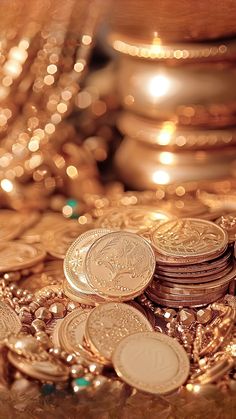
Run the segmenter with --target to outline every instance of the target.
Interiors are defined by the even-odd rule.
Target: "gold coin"
[[[210,298],[205,299],[204,300],[202,296],[200,299],[192,301],[185,301],[182,296],[178,300],[174,301],[168,298],[165,298],[159,297],[147,290],[147,294],[151,301],[152,301],[160,305],[167,307],[175,308],[186,307],[201,307],[204,305],[206,305],[216,301],[225,295],[225,292],[217,294],[218,295],[212,294],[208,297]]]
[[[168,280],[170,282],[180,284],[186,284],[190,283],[191,284],[206,283],[217,280],[223,278],[224,278],[232,273],[233,266],[231,264],[222,271],[216,274],[207,276],[197,277],[191,276],[193,277],[185,277],[187,278],[181,277],[182,278],[176,277],[169,277],[158,275],[155,277],[162,281],[164,280],[164,281]]]
[[[62,226],[58,226],[51,230],[44,232],[41,236],[41,242],[46,251],[52,256],[60,259],[64,259],[66,253],[69,247],[75,240],[79,236],[87,230],[87,227],[80,225],[76,222],[72,222],[68,221],[66,225]]]
[[[8,335],[13,334],[17,334],[20,332],[22,325],[20,320],[14,310],[5,303],[0,301],[0,342],[4,340]]]
[[[80,235],[69,248],[66,254],[64,261],[64,272],[71,289],[72,288],[76,293],[94,294],[94,292],[88,284],[87,278],[84,269],[84,264],[86,255],[88,251],[94,242],[99,238],[111,232],[107,229],[92,229]]]
[[[231,249],[228,248],[225,253],[221,256],[215,259],[201,263],[197,263],[193,265],[164,265],[160,264],[158,267],[158,271],[169,272],[169,273],[174,272],[192,272],[190,273],[197,272],[203,270],[205,271],[220,268],[223,266],[227,265],[232,257],[232,253]]]
[[[109,209],[105,211],[102,216],[98,218],[96,222],[96,226],[101,228],[107,228],[113,230],[124,230],[135,233],[140,233],[144,230],[146,230],[158,225],[163,222],[174,217],[169,214],[154,207],[148,206],[134,205],[136,206],[118,207]]]
[[[111,303],[102,304],[93,309],[87,319],[85,331],[85,337],[93,352],[103,358],[109,363],[111,359],[112,354],[118,343],[122,338],[130,334],[140,331],[151,331],[153,330],[151,325],[145,316],[137,309],[127,304],[121,303]]]
[[[87,277],[89,285],[93,289],[95,293],[109,299],[122,301],[129,300],[140,294],[149,284],[153,276],[155,269],[155,256],[151,247],[147,241],[141,237],[133,233],[122,231],[118,231],[107,234],[99,239],[92,245],[87,254],[85,260],[85,273]]]
[[[11,210],[0,210],[0,241],[6,241],[14,239],[14,238],[19,237],[23,230],[36,220],[39,214],[34,212],[30,213],[23,213]]]
[[[235,242],[236,238],[236,213],[231,213],[229,214],[223,215],[216,220],[215,223],[221,227],[221,228],[227,232],[228,236],[229,243],[231,243]]]
[[[8,354],[8,359],[11,364],[24,374],[28,375],[30,377],[37,379],[41,381],[59,382],[67,380],[69,375],[69,368],[60,362],[54,359],[44,360],[46,361],[28,360],[22,356],[9,351]]]
[[[85,331],[85,326],[88,316],[92,309],[87,309],[83,310],[79,308],[74,310],[65,317],[60,324],[60,326],[58,329],[58,340],[62,348],[67,352],[80,353],[80,349],[83,344],[83,340]]]
[[[190,261],[206,261],[218,256],[226,249],[228,242],[227,234],[225,233],[223,229],[212,222],[204,220],[191,218],[185,218],[183,219],[173,220],[160,225],[156,230],[152,232],[151,241],[157,252],[166,256],[179,259],[179,263],[190,263]],[[169,263],[171,264],[172,260],[170,259]],[[157,262],[159,257],[157,254]]]
[[[19,241],[11,241],[2,243],[0,243],[0,272],[6,272],[19,270],[24,269],[30,267],[43,260],[46,256],[46,252],[40,247],[36,245],[32,245]]]
[[[136,333],[126,337],[120,341],[115,350],[112,357],[113,365],[117,374],[124,381],[133,387],[145,392],[156,394],[164,394],[169,393],[177,389],[184,384],[188,377],[190,369],[190,365],[188,357],[182,346],[174,339],[169,337],[164,334],[156,332],[146,332],[144,333]]]
[[[232,264],[230,262],[226,264],[214,269],[209,270],[205,270],[193,272],[175,272],[177,273],[172,272],[168,272],[158,269],[158,273],[157,276],[166,277],[168,280],[168,277],[172,278],[187,279],[193,278],[193,279],[197,278],[201,278],[209,276],[211,276],[219,274],[223,271],[228,268],[228,266]]]
[[[41,235],[46,231],[55,228],[57,228],[65,226],[68,224],[68,220],[65,219],[61,214],[53,212],[45,212],[40,218],[39,222],[37,222],[37,224],[30,228],[25,231],[21,237],[21,239],[28,243],[37,243],[41,241]]]
[[[63,283],[63,289],[66,296],[71,300],[75,302],[77,302],[81,304],[88,304],[92,306],[94,306],[97,304],[104,302],[105,300],[95,294],[91,294],[81,293],[74,290],[66,280]]]

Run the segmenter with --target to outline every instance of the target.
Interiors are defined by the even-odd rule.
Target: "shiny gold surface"
[[[217,3],[213,0],[209,0],[207,4],[202,0],[197,2],[186,0],[179,2],[174,2],[171,0],[160,0],[158,3],[151,0],[143,0],[138,2],[135,0],[121,0],[118,2],[113,2],[110,11],[109,20],[113,31],[119,34],[132,37],[138,42],[145,41],[149,43],[162,42],[194,41],[211,39],[224,38],[235,35],[234,21],[236,10],[234,2],[227,0],[223,3]]]
[[[118,344],[112,358],[115,369],[118,375],[127,383],[142,391],[158,394],[164,394],[173,391],[185,382],[188,376],[190,367],[188,356],[181,346],[174,340],[162,334],[146,332],[147,333],[136,333],[125,338]]]
[[[234,177],[235,169],[236,152],[234,148],[217,150],[212,150],[208,153],[205,151],[197,151],[193,153],[183,152],[166,152],[158,151],[147,144],[135,140],[131,138],[125,137],[116,153],[114,162],[119,178],[129,186],[138,190],[149,189],[156,189],[158,186],[172,184],[185,187],[185,183],[196,182],[192,184],[192,188],[196,190],[198,186],[198,182],[204,181],[208,179],[212,181],[229,177]],[[129,156],[133,156],[131,160]],[[178,168],[181,167],[181,172]]]
[[[126,136],[149,145],[155,146],[155,150],[159,149],[163,149],[163,151],[194,149],[213,149],[230,145],[234,145],[236,142],[236,130],[232,127],[217,129],[213,129],[194,127],[183,127],[171,121],[157,122],[129,112],[123,112],[118,119],[118,126],[122,133]],[[194,107],[190,108],[194,111]]]
[[[177,67],[172,66],[168,67],[161,63],[150,62],[126,56],[121,56],[119,62],[118,86],[124,108],[128,110],[153,119],[177,121],[183,125],[206,125],[217,127],[229,125],[235,123],[236,95],[235,83],[236,75],[234,66],[229,64],[199,64]]]

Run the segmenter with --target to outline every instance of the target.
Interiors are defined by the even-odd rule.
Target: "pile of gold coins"
[[[151,240],[155,250],[157,265],[155,279],[150,286],[147,293],[151,300],[163,305],[171,307],[194,306],[199,306],[210,303],[217,300],[225,294],[231,281],[235,276],[235,269],[232,257],[232,246],[228,245],[228,237],[225,231],[220,227],[214,223],[198,219],[185,218],[166,222],[153,231],[151,235]]]
[[[233,247],[225,229],[217,223],[198,218],[176,218],[176,212],[167,212],[165,207],[138,205],[106,208],[98,217],[81,216],[79,220],[67,220],[61,214],[48,211],[42,214],[1,210],[0,215],[0,267],[1,271],[0,290],[0,340],[3,350],[0,357],[0,366],[3,384],[13,389],[25,379],[31,385],[33,379],[43,394],[50,394],[62,388],[76,393],[87,392],[92,393],[118,379],[136,389],[153,394],[168,394],[185,385],[190,391],[203,384],[218,381],[232,370],[235,357],[234,325],[236,316],[236,304],[234,294],[235,269],[233,263]],[[91,222],[83,223],[85,218]]]

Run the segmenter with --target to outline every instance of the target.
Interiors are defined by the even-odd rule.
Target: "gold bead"
[[[55,302],[57,303],[53,303],[49,308],[50,313],[56,318],[62,318],[64,317],[66,313],[66,309],[64,305],[65,304],[63,304],[59,302]]]
[[[190,326],[194,321],[195,323],[195,316],[193,311],[191,310],[185,309],[181,309],[179,313],[179,319],[182,324],[186,326]]]
[[[52,316],[52,315],[48,309],[44,307],[42,307],[38,308],[35,312],[35,317],[38,319],[45,321],[45,323],[49,322],[51,320]]]
[[[199,309],[196,314],[197,318],[197,321],[201,324],[205,324],[209,322],[212,318],[212,312],[210,308],[205,308],[207,309]]]

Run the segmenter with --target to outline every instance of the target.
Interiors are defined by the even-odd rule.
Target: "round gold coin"
[[[155,256],[151,247],[147,241],[141,237],[133,233],[122,231],[118,231],[107,234],[99,239],[92,245],[87,254],[85,260],[85,272],[89,286],[93,289],[95,293],[105,298],[120,301],[124,301],[129,300],[142,293],[144,289],[148,286],[153,276],[155,269]]]
[[[63,226],[56,227],[55,229],[44,232],[41,237],[41,243],[45,249],[50,255],[59,259],[64,259],[66,253],[70,245],[83,233],[87,230],[87,227],[80,225],[76,222],[68,222],[68,224]]]
[[[91,309],[86,309],[84,310],[80,308],[74,310],[65,317],[60,324],[58,331],[58,340],[62,348],[67,352],[80,353],[80,349],[83,344],[83,340],[85,332],[85,326],[89,313],[90,315]]]
[[[112,208],[108,210],[104,211],[103,215],[96,220],[96,226],[101,228],[107,228],[113,230],[124,230],[135,233],[140,233],[144,230],[150,229],[154,226],[158,226],[159,224],[174,217],[166,212],[165,212],[154,207],[148,206],[134,205],[136,206],[118,207]]]
[[[190,365],[188,357],[184,349],[176,340],[161,333],[143,332],[145,333],[136,333],[126,337],[119,342],[112,356],[112,362],[116,372],[126,383],[139,390],[154,394],[164,394],[169,393],[177,389],[184,384],[188,377],[190,369]]]
[[[64,272],[67,280],[71,288],[76,292],[88,294],[94,294],[93,289],[89,286],[84,266],[85,258],[88,251],[94,242],[101,237],[111,232],[107,229],[92,229],[80,235],[72,244],[69,248],[66,254],[64,261]]]
[[[8,335],[13,334],[17,334],[20,332],[22,325],[20,320],[14,310],[5,303],[0,301],[0,342],[4,340]]]
[[[32,266],[41,261],[46,257],[46,253],[40,246],[27,244],[23,242],[19,241],[11,241],[7,242],[0,242],[0,272],[6,272],[19,270],[27,268]]]
[[[30,377],[43,381],[57,382],[66,381],[69,375],[69,368],[55,359],[51,360],[39,361],[35,360],[28,360],[24,357],[10,351],[8,353],[8,359],[10,363],[14,366],[20,371]]]
[[[156,230],[152,232],[151,239],[152,244],[159,253],[169,257],[169,265],[172,261],[171,258],[179,259],[179,263],[189,263],[190,261],[201,262],[209,260],[222,254],[227,247],[228,241],[227,235],[223,229],[214,223],[209,221],[191,218],[182,218],[184,219],[172,220],[160,225]],[[159,260],[159,256],[157,254],[157,261]]]
[[[137,309],[127,304],[121,303],[111,303],[102,304],[93,309],[89,315],[86,323],[85,334],[86,339],[91,348],[91,350],[109,363],[111,359],[112,354],[118,343],[123,337],[139,331],[151,331],[153,330],[151,325],[145,316]]]

